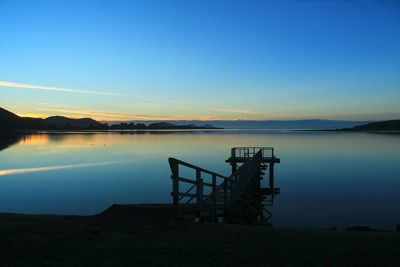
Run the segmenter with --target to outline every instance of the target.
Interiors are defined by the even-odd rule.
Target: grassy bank
[[[0,265],[79,265],[83,266],[110,265],[213,265],[237,265],[288,266],[311,265],[319,266],[342,265],[362,266],[393,265],[400,265],[400,232],[357,232],[289,229],[239,225],[206,225],[178,223],[142,225],[116,224],[97,222],[84,217],[68,216],[26,215],[0,214]]]

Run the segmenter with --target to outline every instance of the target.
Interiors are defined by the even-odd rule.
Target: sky
[[[211,120],[220,119],[277,120],[302,119],[373,120],[400,119],[400,0],[262,0],[222,0],[98,1],[39,1],[0,0],[0,106],[23,116],[46,117],[53,115],[73,117],[89,117],[99,120]]]

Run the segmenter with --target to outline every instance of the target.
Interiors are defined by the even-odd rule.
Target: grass
[[[88,221],[84,217],[70,216],[0,214],[0,266],[55,266],[110,266],[137,265],[186,266],[207,265],[216,266],[239,265],[266,266],[389,266],[400,265],[400,232],[358,232],[291,229],[256,226],[236,225],[176,223],[141,225],[107,224]]]

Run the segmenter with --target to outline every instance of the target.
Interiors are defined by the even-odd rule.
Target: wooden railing
[[[254,214],[248,218],[252,220],[265,220],[263,213],[263,207],[260,197],[260,184],[259,180],[261,172],[262,150],[260,149],[256,153],[239,168],[235,173],[228,177],[219,174],[182,161],[174,158],[169,158],[169,163],[172,173],[171,177],[173,181],[173,190],[171,194],[173,197],[173,205],[177,211],[177,215],[181,211],[190,211],[195,214],[202,222],[206,217],[216,221],[218,216],[224,216],[228,213],[232,214],[244,208]],[[190,179],[185,175],[181,174],[181,167],[185,167],[194,172],[196,179]],[[211,182],[205,182],[203,177],[206,173],[211,178]],[[181,192],[182,183],[191,186],[186,190]],[[204,192],[205,187],[211,187],[211,194],[205,194]],[[188,200],[183,201],[184,197]]]
[[[262,155],[260,149],[258,152],[253,155],[252,156],[251,160],[248,161],[239,168],[236,173],[232,174],[232,179],[235,186],[240,192],[246,189],[249,182],[251,182],[254,177],[259,176],[259,173],[256,173],[259,171],[259,167],[261,163],[261,157]],[[239,196],[236,197],[240,197],[240,194]]]
[[[263,214],[261,202],[257,197],[259,193],[258,191],[259,185],[256,190],[255,187],[250,184],[255,182],[258,176],[260,178],[260,168],[262,157],[262,151],[260,148],[255,154],[238,169],[236,173],[232,174],[232,180],[234,185],[232,189],[234,193],[235,201],[232,201],[233,205],[240,203],[246,206],[247,209],[251,210],[254,215],[254,218],[258,217],[263,218]]]
[[[261,150],[261,157],[264,158],[270,158],[274,157],[274,148],[272,147],[235,147],[231,149],[231,157],[234,158],[251,158]]]
[[[178,209],[178,208],[193,207],[193,204],[199,212],[199,217],[202,216],[203,211],[208,210],[207,213],[216,216],[217,204],[217,187],[223,188],[223,205],[225,206],[228,202],[228,181],[230,178],[185,162],[174,158],[169,158],[169,163],[172,173],[171,177],[173,181],[173,191],[171,194],[173,197],[173,206]],[[195,173],[195,179],[192,179],[181,177],[180,172],[180,166],[183,166],[193,170]],[[181,183],[192,184],[185,192],[181,192]],[[202,174],[206,174],[211,175],[211,182],[204,182]],[[205,195],[204,193],[204,187],[211,187],[211,195]],[[185,197],[189,197],[186,202],[181,202]]]

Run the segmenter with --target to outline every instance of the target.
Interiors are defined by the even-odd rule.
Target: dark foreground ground
[[[33,266],[37,265],[60,266],[80,266],[163,265],[183,266],[202,265],[225,265],[292,266],[310,265],[321,266],[400,266],[400,232],[360,232],[287,229],[261,226],[196,224],[185,223],[140,224],[108,222],[75,216],[30,215],[0,214],[0,266]]]

